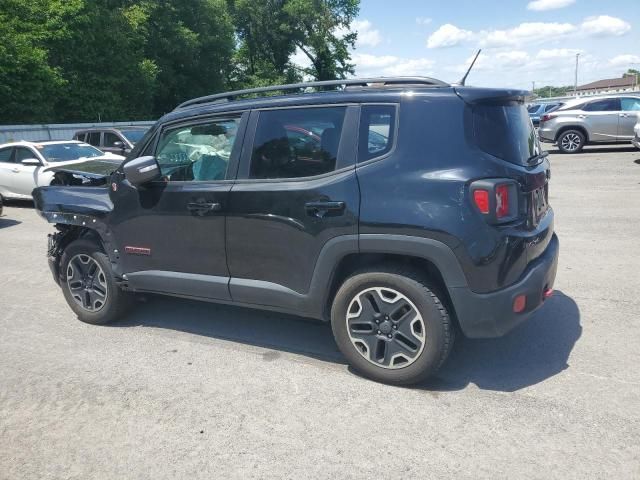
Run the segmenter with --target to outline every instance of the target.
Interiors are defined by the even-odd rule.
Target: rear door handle
[[[16,168],[13,168],[12,171],[14,173],[20,173],[20,169]]]
[[[187,209],[192,212],[194,212],[198,214],[203,215],[209,212],[216,212],[222,210],[222,206],[220,203],[208,202],[191,202],[187,204]]]
[[[582,119],[586,118],[586,115],[578,115],[578,118]]]
[[[315,201],[313,202],[307,202],[305,205],[305,209],[308,215],[314,216],[319,218],[323,218],[326,214],[330,212],[334,213],[343,212],[346,206],[344,201]]]

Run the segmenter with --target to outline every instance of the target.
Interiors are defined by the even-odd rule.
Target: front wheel
[[[331,313],[332,328],[338,346],[353,368],[366,376],[378,381],[393,384],[413,384],[424,380],[435,373],[445,361],[453,344],[454,332],[448,313],[440,298],[416,273],[390,269],[386,271],[374,271],[358,273],[347,279],[338,291],[334,300]]]
[[[131,303],[131,295],[121,290],[116,283],[109,259],[97,244],[87,239],[78,239],[68,245],[61,258],[61,287],[65,298],[70,307],[81,321],[96,325],[106,324],[116,320],[125,315]]]
[[[559,136],[557,141],[557,145],[559,149],[562,153],[576,153],[580,152],[583,148],[586,142],[585,135],[581,131],[577,130],[567,130]]]

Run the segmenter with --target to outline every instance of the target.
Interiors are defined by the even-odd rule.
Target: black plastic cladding
[[[524,203],[529,192],[546,184],[549,166],[547,160],[532,168],[506,162],[479,150],[470,137],[469,103],[484,98],[516,100],[523,92],[441,86],[425,88],[393,87],[247,99],[222,104],[210,103],[179,109],[162,117],[128,158],[151,153],[159,130],[166,126],[231,112],[254,112],[260,109],[345,104],[353,113],[340,148],[342,170],[311,178],[286,180],[247,180],[242,174],[247,171],[255,122],[246,121],[238,135],[245,145],[237,150],[238,178],[215,182],[155,182],[137,189],[124,179],[121,168],[110,179],[118,188],[40,188],[35,203],[53,223],[52,213],[75,213],[79,197],[91,199],[82,213],[99,217],[118,251],[130,246],[149,248],[152,255],[120,255],[117,269],[125,275],[130,288],[257,306],[321,318],[333,276],[343,257],[361,252],[422,257],[439,269],[448,290],[474,294],[500,291],[526,277],[532,262],[541,257],[554,237],[552,209],[532,228],[524,218],[501,226],[489,225],[472,205],[468,188],[471,181],[487,178],[509,178],[519,183]],[[356,165],[358,105],[366,103],[398,105],[396,145],[388,155]],[[344,211],[319,217],[310,214],[306,204],[320,201],[344,201]],[[221,203],[221,210],[205,216],[192,216],[185,207],[194,200]]]

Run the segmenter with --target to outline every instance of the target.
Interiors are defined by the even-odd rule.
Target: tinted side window
[[[622,98],[621,100],[622,110],[627,111],[640,111],[640,99],[634,98]]]
[[[164,131],[159,140],[156,156],[162,175],[171,181],[202,181],[225,180],[229,161],[233,149],[239,124],[240,118],[217,120],[195,125],[182,126]]]
[[[12,158],[12,154],[13,148],[9,147],[11,148],[8,148],[0,149],[0,162],[4,162],[7,163],[11,162]]]
[[[86,142],[94,146],[99,147],[100,145],[100,132],[91,132],[87,134],[87,138]]]
[[[362,105],[361,110],[359,140],[359,146],[358,161],[361,162],[384,155],[390,151],[393,145],[395,132],[395,120],[396,110],[395,106],[387,105]]]
[[[110,132],[105,132],[104,135],[104,142],[103,142],[105,147],[111,147],[111,148],[115,147],[114,143],[117,142],[121,142],[122,144],[122,140],[115,134]]]
[[[18,148],[16,148],[15,158],[15,162],[19,164],[22,160],[29,159],[37,159],[37,157],[35,153],[33,153],[30,149],[22,147]]]
[[[264,179],[308,177],[330,172],[335,169],[344,122],[346,107],[319,107],[315,108],[305,108],[262,111],[259,116],[252,153],[249,178]]]
[[[84,142],[86,138],[86,133],[77,133],[74,137],[74,139],[79,140],[79,141]]]
[[[620,103],[619,99],[613,98],[611,99],[607,99],[591,102],[584,107],[584,111],[620,111]]]

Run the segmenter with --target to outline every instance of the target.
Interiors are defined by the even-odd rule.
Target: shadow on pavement
[[[627,146],[623,144],[622,146],[586,146],[581,152],[572,154],[563,154],[555,147],[549,147],[548,152],[552,154],[558,154],[562,155],[567,158],[578,157],[583,154],[587,154],[591,153],[595,154],[604,153],[620,153],[637,152],[637,149],[632,145]]]
[[[528,321],[505,337],[485,340],[469,340],[459,335],[449,360],[435,378],[417,388],[432,391],[451,391],[465,389],[471,382],[482,389],[510,392],[544,381],[567,368],[567,361],[572,348],[581,335],[580,316],[576,302],[557,290],[553,297]],[[112,325],[116,327],[145,326],[168,329],[303,355],[315,359],[346,365],[346,361],[337,348],[329,324],[278,313],[152,295],[124,321]],[[277,352],[267,352],[264,359],[272,360],[277,358]]]
[[[0,218],[0,229],[11,227],[22,223],[22,222],[9,218],[6,217],[6,214],[2,214],[4,215]]]
[[[448,391],[461,389],[472,383],[485,390],[512,392],[541,382],[559,373],[568,368],[568,358],[582,331],[579,308],[572,298],[557,290],[552,298],[526,322],[502,338],[477,340],[459,338],[448,361],[435,378],[421,387],[430,390]]]

